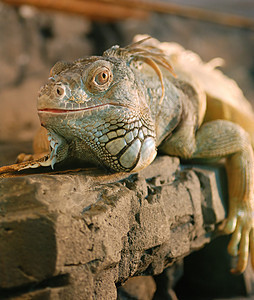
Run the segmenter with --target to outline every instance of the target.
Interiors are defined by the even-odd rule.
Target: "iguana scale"
[[[146,167],[154,160],[158,149],[164,153],[184,159],[200,159],[208,162],[225,158],[229,190],[229,212],[224,229],[225,233],[233,233],[227,250],[232,256],[239,256],[237,267],[231,271],[237,273],[245,271],[250,250],[252,265],[254,269],[254,156],[253,152],[254,138],[254,114],[251,107],[234,81],[228,78],[215,68],[216,61],[205,64],[197,55],[174,43],[161,43],[154,39],[137,36],[136,42],[124,48],[114,46],[106,51],[102,56],[94,56],[78,60],[72,63],[58,62],[52,69],[48,83],[41,88],[38,99],[38,112],[42,126],[47,129],[50,146],[50,154],[38,159],[38,152],[46,151],[48,145],[40,134],[35,140],[36,155],[29,157],[33,160],[16,165],[17,170],[42,166],[51,166],[74,157],[87,162],[96,164],[117,172],[135,172]]]

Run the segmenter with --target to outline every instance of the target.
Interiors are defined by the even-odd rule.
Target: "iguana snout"
[[[48,129],[50,137],[54,163],[58,161],[57,156],[57,150],[54,151],[55,145],[59,145],[58,137],[68,145],[72,152],[73,156],[86,161],[98,163],[116,171],[128,171],[141,169],[150,164],[156,155],[155,136],[154,126],[148,106],[144,98],[144,92],[141,84],[124,58],[110,57],[93,57],[89,59],[82,59],[72,63],[59,62],[52,69],[48,83],[40,89],[38,100],[38,112],[42,125]]]

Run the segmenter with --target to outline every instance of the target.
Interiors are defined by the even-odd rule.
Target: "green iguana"
[[[51,166],[73,157],[91,163],[98,164],[117,172],[133,172],[143,169],[153,161],[157,153],[157,149],[164,153],[184,159],[200,159],[208,162],[225,158],[229,189],[229,212],[223,232],[233,234],[227,250],[230,254],[239,257],[237,267],[231,271],[237,273],[245,271],[250,250],[252,265],[254,269],[254,156],[253,152],[254,138],[254,114],[251,107],[234,81],[228,78],[215,68],[217,61],[204,64],[197,55],[174,43],[161,43],[154,39],[138,36],[134,43],[124,48],[115,45],[100,56],[94,56],[77,60],[72,63],[59,62],[52,68],[48,83],[41,88],[38,99],[38,112],[41,123],[47,130],[51,150],[48,155],[37,154],[48,149],[48,144],[40,134],[35,140],[36,154],[28,157],[23,155],[21,160],[32,159],[32,160],[13,165],[13,170],[43,166]],[[4,166],[0,171],[4,172]]]

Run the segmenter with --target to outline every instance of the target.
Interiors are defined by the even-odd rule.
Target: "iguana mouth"
[[[44,108],[46,109],[38,109],[38,112],[54,113],[60,114],[63,113],[68,113],[82,111],[87,109],[78,109],[74,110],[56,109]]]
[[[85,111],[95,109],[100,107],[111,106],[115,106],[128,107],[125,105],[114,103],[106,103],[108,104],[103,104],[89,107],[80,109],[66,109],[48,108],[38,109],[38,112],[41,113],[50,113],[59,114],[74,113],[82,111]]]

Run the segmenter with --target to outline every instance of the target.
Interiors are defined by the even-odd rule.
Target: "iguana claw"
[[[32,169],[37,168],[43,166],[49,166],[51,165],[51,161],[49,157],[49,155],[46,155],[41,158],[32,160],[30,161],[26,161],[15,164],[10,165],[6,166],[0,167],[0,178],[16,176],[18,176],[17,172],[28,169]]]
[[[254,216],[251,215],[250,211],[246,208],[244,209],[242,208],[237,211],[235,216],[229,218],[227,221],[223,231],[227,234],[233,233],[231,239],[228,245],[228,253],[232,256],[238,258],[237,265],[233,268],[231,270],[232,273],[237,274],[242,273],[246,268],[248,262],[249,252],[250,249],[250,255],[253,268],[254,266],[254,223]]]
[[[36,161],[32,161],[28,162],[23,166],[22,166],[17,170],[19,171],[32,168],[37,168],[42,166],[43,167],[51,166],[52,164],[52,159],[47,156],[42,159]]]

